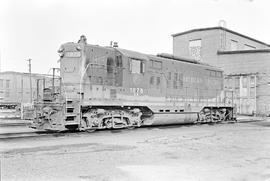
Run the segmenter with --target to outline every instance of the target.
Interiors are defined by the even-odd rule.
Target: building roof
[[[0,74],[4,75],[4,74],[19,75],[29,75],[29,73],[27,72],[23,72],[9,71],[3,71],[1,72],[0,73]],[[43,74],[35,73],[31,73],[32,76],[44,76],[42,77],[46,76],[44,77],[49,76],[53,76],[49,74]]]
[[[270,49],[253,49],[251,50],[242,50],[226,51],[218,51],[217,53],[218,55],[229,54],[237,54],[252,53],[270,53]]]
[[[178,33],[170,35],[173,37],[181,36],[182,35],[191,33],[196,32],[202,31],[217,30],[223,30],[239,36],[246,38],[251,40],[262,44],[270,47],[270,45],[268,44],[253,38],[247,36],[234,31],[228,29],[223,27],[217,26],[219,27],[212,27],[204,28],[194,29]]]

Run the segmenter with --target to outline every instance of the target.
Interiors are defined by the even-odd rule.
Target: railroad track
[[[52,132],[44,131],[39,131],[33,132],[33,131],[31,132],[20,132],[8,133],[4,133],[0,134],[0,142],[2,139],[2,141],[6,140],[15,139],[21,139],[30,138],[52,136],[56,136],[54,137],[64,135],[63,133]]]
[[[97,130],[92,133],[93,132],[86,132],[88,131],[83,132],[75,131],[76,132],[66,131],[57,132],[55,131],[36,131],[22,132],[4,133],[0,133],[0,141],[2,141],[14,139],[25,139],[29,138],[46,137],[53,137],[70,136],[75,135],[92,134],[96,132],[105,132],[109,131],[112,133],[118,133],[124,131],[130,131],[132,130],[124,129],[113,129],[109,130],[103,129],[105,130]],[[149,126],[145,126],[138,128],[141,129],[170,129],[174,128],[194,126],[194,124],[186,124],[182,125],[165,125],[159,126],[161,125]],[[207,124],[213,126],[217,124]]]
[[[89,134],[89,132],[83,132],[75,131],[73,132],[66,130],[60,132],[56,131],[48,131],[44,130],[46,131],[32,131],[14,132],[0,133],[0,141],[10,140],[27,139],[32,138],[49,137],[56,137],[69,136],[76,135]],[[101,131],[103,130],[99,130],[97,131]]]
[[[30,123],[0,123],[0,127],[7,127],[20,126],[29,126],[32,124]]]
[[[48,137],[57,137],[68,136],[85,135],[92,134],[92,132],[86,132],[88,131],[83,132],[75,131],[72,132],[67,130],[65,131],[58,132],[54,131],[38,131],[22,132],[4,133],[0,133],[0,142],[3,141],[8,140],[27,139],[31,138]],[[117,129],[113,130],[97,130],[93,132],[105,132],[109,131],[113,133],[118,133],[122,131],[125,131],[125,129]]]
[[[79,131],[72,132],[67,130],[68,131],[55,132],[57,131],[38,131],[20,132],[0,133],[0,141],[11,140],[27,139],[31,138],[46,137],[53,137],[70,136],[75,135],[92,134],[92,133],[92,132],[86,132],[88,131],[83,132],[79,132]],[[97,132],[105,132],[109,131],[112,133],[118,133],[122,131],[130,131],[132,130],[122,129],[115,129],[113,130],[97,130],[93,132],[94,133]],[[147,128],[151,128],[149,127],[144,127]],[[155,127],[157,127],[156,125]],[[152,128],[154,128],[153,126]]]

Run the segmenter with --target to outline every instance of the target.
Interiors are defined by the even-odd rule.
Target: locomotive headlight
[[[81,47],[77,46],[76,49],[78,51],[82,50],[81,49]]]
[[[59,55],[61,58],[64,56],[64,52],[60,52]]]
[[[64,50],[63,46],[62,48],[61,46],[58,51],[58,53],[62,53]]]
[[[58,49],[58,53],[61,58],[64,56],[64,49],[65,48],[61,47]]]

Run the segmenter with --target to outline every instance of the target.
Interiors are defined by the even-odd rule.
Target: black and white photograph
[[[270,1],[265,0],[99,0],[0,0],[0,181],[270,181],[270,12]]]

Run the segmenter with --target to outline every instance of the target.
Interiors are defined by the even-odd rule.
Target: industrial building
[[[41,97],[43,95],[37,95],[37,84],[39,81],[39,88],[41,88],[41,90],[44,86],[50,86],[51,82],[51,75],[39,74],[32,73],[30,77],[29,73],[16,72],[12,71],[6,71],[4,72],[0,72],[0,105],[17,105],[31,103],[37,98],[37,96]],[[30,81],[31,79],[31,83],[30,85]]]
[[[255,39],[223,27],[212,27],[207,28],[194,29],[172,35],[173,39],[173,54],[177,56],[188,58],[192,58],[205,63],[216,66],[224,70],[225,77],[225,81],[224,85],[226,89],[234,91],[234,102],[238,114],[253,114],[270,115],[270,45]]]

